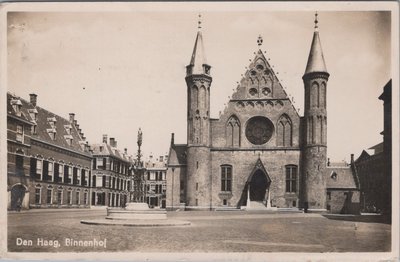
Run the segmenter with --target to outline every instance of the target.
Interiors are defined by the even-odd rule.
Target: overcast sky
[[[189,63],[197,30],[197,20],[198,10],[191,11],[101,12],[79,13],[63,12],[29,12],[8,14],[8,90],[28,100],[31,92],[38,94],[38,105],[65,118],[73,111],[90,144],[101,142],[103,133],[116,138],[121,149],[127,147],[130,153],[135,154],[137,130],[140,126],[143,131],[143,149],[146,156],[152,153],[157,156],[168,152],[171,133],[175,132],[176,143],[186,143],[186,99],[185,66]],[[365,149],[382,141],[383,115],[382,101],[378,100],[384,86],[391,77],[390,61],[390,12],[328,12],[319,12],[320,38],[328,70],[331,75],[328,84],[328,156],[333,161],[349,160],[350,154],[355,153],[356,157]],[[261,47],[290,96],[294,97],[295,105],[303,116],[304,92],[302,78],[305,69],[314,29],[314,12],[267,12],[262,9],[254,12],[220,11],[201,9],[203,36],[208,63],[212,66],[211,115],[216,118],[224,107],[257,49],[257,36],[262,35],[264,41]]]

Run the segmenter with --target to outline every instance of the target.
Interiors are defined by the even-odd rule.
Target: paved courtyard
[[[191,226],[163,227],[137,227],[86,225],[79,222],[83,219],[97,219],[105,217],[106,210],[31,210],[27,211],[8,213],[8,248],[10,252],[18,251],[33,252],[79,252],[106,251],[110,252],[123,251],[158,252],[377,252],[390,251],[391,228],[389,224],[369,221],[361,222],[351,221],[350,217],[339,217],[340,219],[331,219],[318,214],[286,213],[269,214],[260,212],[228,211],[203,212],[195,211],[167,212],[170,219],[191,221]],[[89,241],[106,241],[105,246],[66,246],[66,239]]]

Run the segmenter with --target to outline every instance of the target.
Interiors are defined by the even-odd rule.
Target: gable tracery
[[[254,62],[253,67],[251,67],[247,76],[249,85],[247,89],[247,97],[252,98],[259,98],[270,97],[272,96],[272,92],[273,80],[271,72],[267,67],[266,61],[260,57]]]

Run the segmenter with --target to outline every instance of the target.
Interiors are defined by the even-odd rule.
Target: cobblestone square
[[[319,214],[287,213],[275,213],[235,211],[190,211],[168,212],[168,218],[176,220],[184,220],[192,222],[190,226],[160,227],[137,227],[86,225],[79,222],[83,219],[94,219],[105,218],[106,210],[32,210],[8,213],[8,252],[154,252],[319,252],[386,252],[391,250],[391,228],[390,224],[369,221],[363,222],[350,221],[349,217],[343,217],[339,220],[328,218]],[[67,242],[72,240],[80,241],[106,241],[105,246],[68,246]],[[52,245],[56,240],[60,246]],[[31,239],[31,245],[27,245]]]

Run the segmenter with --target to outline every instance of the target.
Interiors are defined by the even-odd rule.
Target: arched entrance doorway
[[[252,176],[249,184],[250,186],[250,201],[264,201],[266,196],[267,188],[268,190],[271,182],[262,169],[257,169]]]
[[[14,185],[11,190],[11,209],[14,210],[18,210],[18,211],[22,208],[23,202],[25,195],[26,189],[24,185],[18,184],[19,185]]]

